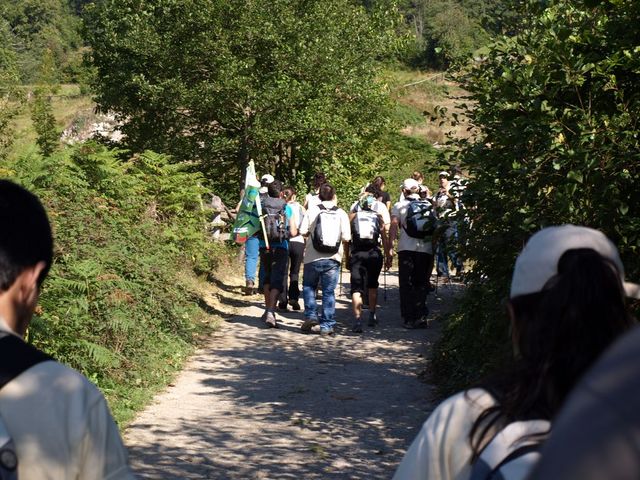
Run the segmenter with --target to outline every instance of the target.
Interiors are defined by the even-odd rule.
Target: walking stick
[[[384,289],[383,295],[383,299],[386,304],[387,300],[387,269],[384,269],[383,271]]]
[[[342,270],[343,272],[342,266],[342,262],[340,262],[339,282],[339,296],[342,297],[343,295],[342,276]]]

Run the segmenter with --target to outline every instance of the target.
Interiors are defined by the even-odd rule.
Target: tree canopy
[[[234,1],[196,0],[103,0],[87,8],[86,37],[92,49],[92,59],[98,73],[95,87],[97,103],[102,110],[115,110],[126,123],[124,129],[129,147],[136,150],[151,149],[172,154],[175,159],[196,162],[212,181],[222,186],[232,183],[235,195],[242,168],[253,157],[261,170],[268,170],[287,180],[327,165],[349,177],[353,169],[349,162],[362,162],[371,143],[389,124],[388,96],[383,85],[376,81],[377,67],[376,59],[394,47],[396,38],[393,28],[399,17],[393,10],[368,12],[346,0],[238,0]]]

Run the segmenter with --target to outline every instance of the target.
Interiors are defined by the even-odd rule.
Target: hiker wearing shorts
[[[267,186],[267,197],[261,200],[263,215],[263,230],[260,239],[260,264],[259,285],[264,295],[265,309],[262,318],[267,326],[273,328],[278,327],[275,312],[277,300],[284,287],[287,272],[288,258],[288,238],[298,235],[298,229],[291,208],[283,198],[283,187],[281,181],[275,180]]]
[[[402,187],[404,200],[398,202],[392,207],[388,247],[385,262],[385,268],[390,268],[393,260],[393,244],[399,232],[398,253],[399,283],[401,315],[404,327],[410,329],[427,327],[428,308],[426,304],[426,299],[428,294],[430,273],[428,270],[433,260],[433,251],[431,237],[415,238],[407,233],[407,227],[408,211],[413,202],[423,202],[431,209],[430,202],[420,199],[419,195],[420,185],[415,179],[409,178],[403,181]]]
[[[378,322],[376,310],[379,281],[379,276],[383,266],[383,252],[388,250],[388,234],[390,222],[390,216],[386,205],[377,199],[380,197],[380,189],[372,183],[365,190],[360,199],[351,206],[349,216],[351,224],[351,234],[352,238],[350,251],[347,260],[351,274],[351,285],[352,307],[354,318],[352,329],[353,333],[363,333],[362,313],[364,296],[368,296],[368,326],[375,327]]]

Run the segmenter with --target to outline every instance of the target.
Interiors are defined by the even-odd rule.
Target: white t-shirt
[[[485,409],[495,405],[495,401],[489,393],[481,389],[472,389],[457,394],[443,401],[432,413],[424,424],[405,455],[392,480],[468,480],[471,472],[470,460],[472,453],[469,437],[472,427],[476,420]]]
[[[101,392],[81,374],[55,361],[45,361],[30,368],[0,389],[0,413],[14,441],[18,458],[18,476],[22,479],[54,480],[68,479],[97,480],[134,479],[128,464],[127,452],[123,445],[119,432]],[[0,329],[11,332],[0,318]]]
[[[411,200],[419,200],[418,195],[412,195],[404,200],[396,203],[392,208],[391,213],[391,217],[395,217],[398,219],[400,227],[398,246],[397,251],[411,251],[433,254],[432,242],[431,238],[421,239],[414,238],[408,235],[405,230],[406,222],[407,208]]]
[[[305,264],[322,259],[331,259],[340,262],[342,261],[343,249],[342,242],[347,242],[351,240],[350,222],[347,213],[338,207],[337,213],[340,218],[341,240],[338,252],[334,254],[318,252],[313,246],[311,235],[314,229],[316,220],[320,212],[319,206],[315,206],[308,209],[303,219],[299,232],[303,235],[308,235],[303,262]],[[320,202],[325,208],[330,209],[336,205],[333,202],[327,201]]]
[[[305,198],[305,203],[307,211],[308,210],[319,205],[320,205],[321,201],[319,198],[318,194],[308,193]]]

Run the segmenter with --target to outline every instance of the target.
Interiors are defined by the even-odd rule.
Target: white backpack
[[[473,465],[470,480],[525,480],[540,457],[540,451],[544,437],[550,430],[550,423],[545,420],[530,420],[510,423],[497,434],[482,451],[479,457]]]
[[[339,251],[341,240],[341,222],[337,207],[333,206],[331,209],[327,209],[324,205],[320,204],[319,207],[320,211],[317,217],[313,231],[311,235],[313,247],[317,251],[321,253],[327,253],[334,254]]]

